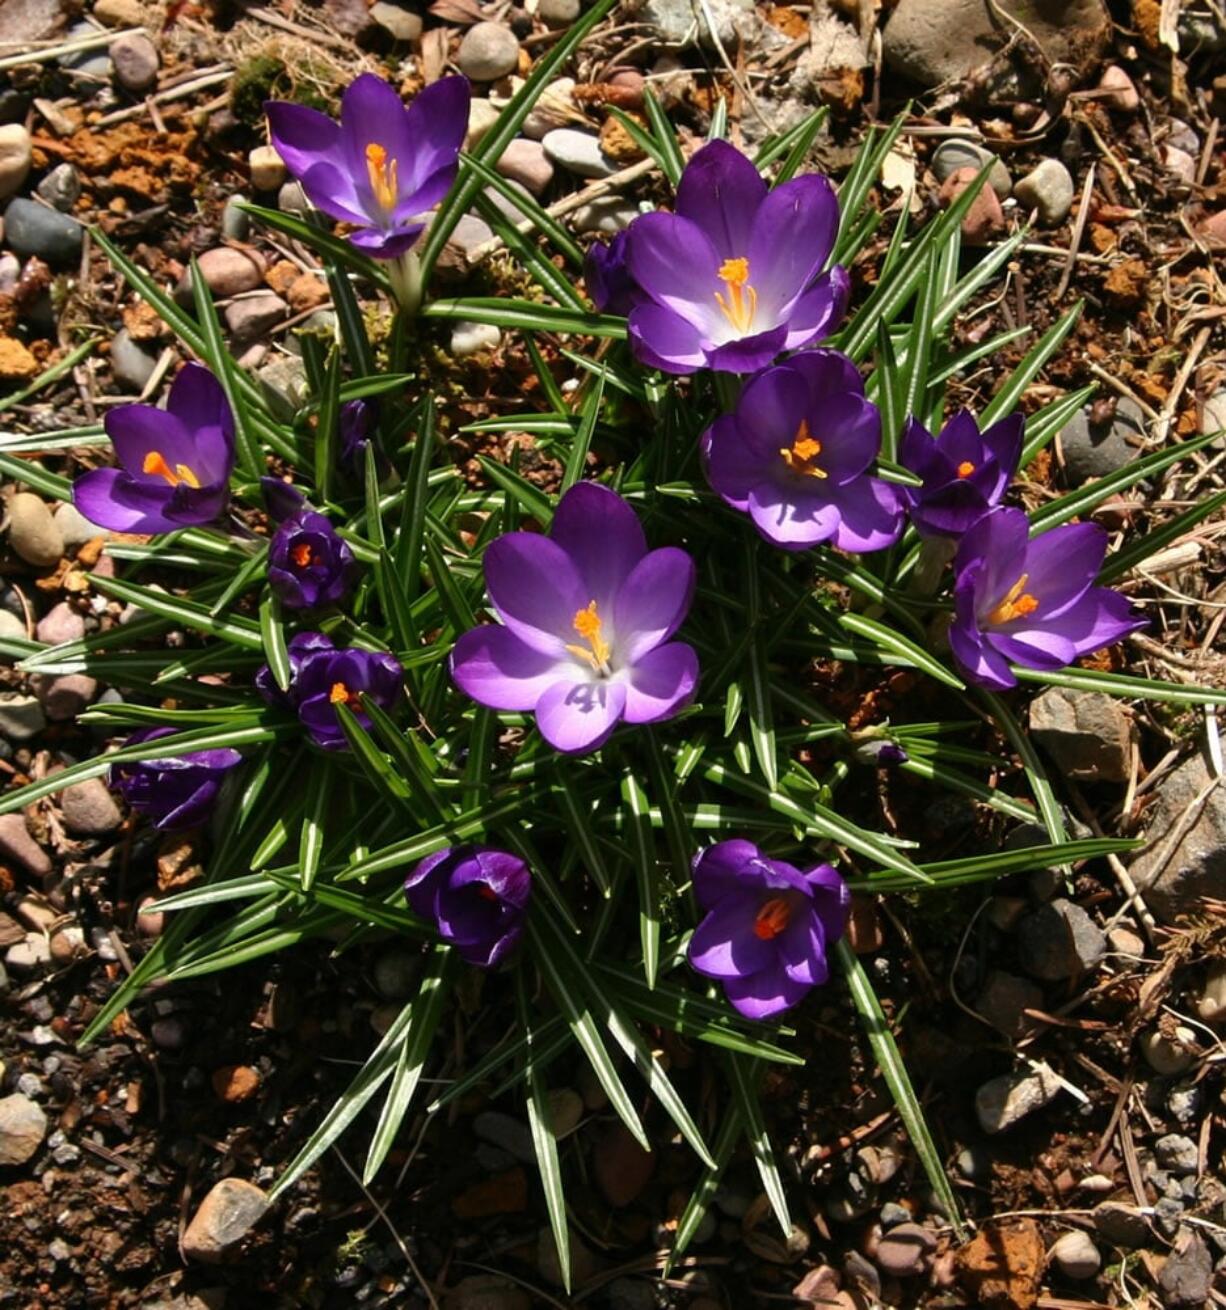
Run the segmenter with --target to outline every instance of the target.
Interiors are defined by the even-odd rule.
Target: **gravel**
[[[510,28],[500,23],[484,21],[474,24],[465,34],[456,57],[457,64],[461,72],[475,82],[485,83],[495,81],[513,72],[518,66],[520,43]]]
[[[1125,782],[1129,779],[1135,732],[1132,719],[1121,707],[1117,699],[1103,693],[1075,691],[1059,687],[1049,687],[1033,700],[1029,708],[1030,730],[1064,775],[1079,781]]]
[[[26,562],[37,567],[47,567],[57,563],[63,554],[64,542],[61,534],[46,503],[32,492],[17,492],[8,502],[9,526],[9,541],[14,551]]]
[[[181,1248],[187,1259],[208,1263],[219,1263],[252,1229],[267,1209],[267,1197],[261,1189],[246,1181],[234,1177],[221,1180],[207,1194],[182,1236]]]
[[[1089,408],[1082,408],[1062,431],[1059,439],[1067,476],[1072,484],[1077,485],[1091,478],[1103,477],[1119,471],[1143,453],[1140,443],[1144,436],[1144,416],[1139,407],[1127,397],[1119,398],[1112,420],[1104,423],[1091,423]]]
[[[47,1128],[47,1118],[41,1107],[20,1092],[0,1098],[0,1165],[22,1165],[32,1158],[44,1139]]]
[[[47,174],[38,185],[36,189],[37,194],[60,212],[71,212],[83,191],[79,175],[71,163],[64,162],[58,165]],[[0,129],[1,133],[6,129]]]
[[[62,267],[78,262],[82,252],[84,229],[75,219],[30,199],[17,198],[10,203],[4,214],[4,231],[6,244],[20,256],[39,256],[53,266]]]
[[[915,1277],[924,1273],[937,1244],[934,1233],[914,1222],[905,1222],[893,1227],[880,1241],[875,1258],[882,1271],[891,1276],[901,1278]]]
[[[158,51],[149,37],[142,32],[122,34],[110,44],[109,53],[116,79],[125,90],[135,93],[147,91],[157,80],[160,61]]]
[[[1068,216],[1071,210],[1075,193],[1073,178],[1064,164],[1055,159],[1045,159],[1014,186],[1014,196],[1025,211],[1037,211],[1039,224],[1046,227],[1058,227]]]
[[[1198,1168],[1199,1154],[1197,1144],[1188,1137],[1177,1134],[1167,1134],[1156,1141],[1154,1145],[1155,1158],[1162,1168],[1176,1174],[1195,1174]]]
[[[1094,1277],[1101,1267],[1102,1261],[1101,1255],[1089,1235],[1080,1230],[1070,1230],[1057,1239],[1051,1250],[1051,1260],[1065,1276],[1078,1282]]]
[[[30,135],[24,125],[17,123],[0,124],[0,201],[8,199],[23,187],[30,170],[32,157],[32,144]]]
[[[1065,899],[1056,899],[1023,919],[1018,930],[1019,957],[1027,974],[1046,981],[1064,981],[1076,978],[1096,965],[1106,952],[1107,945],[1105,935],[1081,907]]]
[[[553,163],[580,177],[597,179],[609,176],[618,170],[619,164],[604,154],[597,136],[574,128],[558,128],[546,133],[542,140],[545,153]]]
[[[981,1086],[976,1094],[975,1107],[980,1125],[987,1134],[995,1135],[1008,1129],[1036,1110],[1050,1103],[1060,1093],[1062,1085],[1047,1066],[1040,1065],[1036,1071],[1007,1074],[993,1079]]]
[[[932,169],[938,180],[943,183],[960,170],[969,168],[977,172],[990,163],[992,167],[987,179],[1000,200],[1009,197],[1013,185],[1011,177],[1007,167],[995,154],[973,142],[955,138],[943,141],[933,154],[931,162]]]
[[[61,793],[60,802],[67,828],[75,834],[89,836],[102,836],[114,831],[122,821],[122,813],[101,778],[91,778],[84,781],[70,785]]]
[[[37,697],[18,693],[0,694],[0,736],[19,742],[26,741],[43,731],[46,722],[43,709]]]
[[[1156,1073],[1165,1076],[1175,1076],[1191,1068],[1196,1061],[1196,1034],[1191,1028],[1180,1025],[1175,1028],[1173,1036],[1168,1036],[1158,1028],[1147,1030],[1137,1041],[1144,1059]]]
[[[117,383],[125,389],[138,394],[142,392],[153,374],[157,364],[157,356],[134,341],[126,329],[121,329],[112,340],[110,354],[112,374]]]

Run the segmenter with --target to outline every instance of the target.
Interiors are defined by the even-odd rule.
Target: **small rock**
[[[72,71],[78,79],[100,82],[109,80],[112,73],[111,61],[106,51],[95,48],[59,55],[56,61],[59,66]],[[98,28],[92,23],[83,21],[70,25],[63,38],[69,42],[82,38],[93,37],[98,34]]]
[[[25,741],[44,731],[46,721],[42,707],[37,697],[14,693],[0,694],[0,735],[14,741]]]
[[[1167,143],[1161,147],[1162,162],[1165,168],[1182,182],[1190,186],[1195,183],[1198,166],[1197,160],[1194,156],[1174,145]]]
[[[1226,390],[1219,390],[1204,401],[1200,426],[1201,435],[1218,434],[1226,432]]]
[[[979,1014],[1008,1037],[1017,1038],[1035,1025],[1023,1012],[1028,1009],[1042,1009],[1044,1000],[1042,990],[1032,982],[1000,970],[993,970],[989,975],[974,1007]]]
[[[1037,1071],[1002,1075],[981,1086],[976,1094],[975,1107],[980,1126],[989,1134],[996,1134],[1004,1131],[1032,1112],[1050,1103],[1061,1090],[1061,1083],[1045,1065],[1040,1065]]]
[[[1130,861],[1130,873],[1155,915],[1169,922],[1182,914],[1200,910],[1206,897],[1221,896],[1226,869],[1226,787],[1216,784],[1202,752],[1196,753],[1161,780],[1155,790],[1155,800],[1146,812],[1147,845]],[[1172,849],[1171,836],[1177,831],[1182,834]],[[1191,816],[1191,827],[1185,827],[1185,816]]]
[[[49,944],[45,935],[41,933],[28,933],[23,940],[15,943],[9,947],[5,955],[5,965],[15,973],[30,973],[51,962],[51,954]]]
[[[278,190],[288,179],[288,169],[274,146],[270,145],[257,146],[249,152],[248,161],[252,186],[256,191],[267,192]]]
[[[601,178],[609,176],[617,170],[618,164],[606,156],[602,150],[597,136],[572,128],[557,128],[547,133],[542,140],[545,153],[553,163],[580,177]]]
[[[689,0],[647,0],[638,11],[637,20],[655,28],[664,44],[686,49],[700,44],[709,49],[715,48],[710,27],[707,22],[700,19]],[[709,0],[708,7],[715,33],[726,47],[735,44],[738,38],[738,25],[752,18],[753,0]]]
[[[170,1051],[181,1050],[186,1043],[189,1035],[187,1027],[181,1018],[174,1015],[154,1020],[150,1030],[153,1041],[161,1049]]]
[[[955,1160],[956,1167],[961,1175],[971,1181],[983,1181],[990,1177],[992,1166],[991,1155],[981,1146],[969,1146],[960,1150]]]
[[[104,538],[108,536],[107,530],[91,522],[69,500],[58,503],[54,511],[55,523],[66,547],[77,547],[99,538]]]
[[[1019,956],[1026,971],[1034,977],[1047,981],[1062,981],[1076,978],[1096,964],[1106,952],[1106,937],[1085,911],[1070,901],[1059,899],[1041,907],[1022,921],[1019,927]]]
[[[138,27],[145,25],[147,16],[143,4],[138,0],[96,0],[91,12],[93,18],[111,28]]]
[[[459,70],[473,81],[482,83],[495,81],[515,71],[519,60],[519,41],[509,28],[500,23],[484,21],[471,26],[462,40],[456,59]]]
[[[504,216],[515,225],[522,222],[526,215],[524,208],[513,197],[517,195],[530,198],[527,190],[520,182],[508,180],[509,195],[493,187],[488,187],[483,190],[483,196]]]
[[[973,142],[955,138],[943,141],[932,156],[931,167],[939,182],[943,183],[960,170],[969,168],[975,173],[991,162],[992,168],[987,179],[998,197],[1003,200],[1009,196],[1012,189],[1012,180],[1006,166],[994,153]]]
[[[230,1104],[239,1103],[249,1100],[259,1089],[261,1081],[258,1071],[250,1066],[240,1065],[223,1066],[214,1072],[211,1081],[214,1092],[220,1100]]]
[[[904,1278],[916,1277],[924,1273],[937,1244],[935,1236],[930,1230],[912,1222],[906,1222],[891,1228],[879,1243],[875,1258],[883,1273],[893,1277]]]
[[[21,123],[0,124],[0,202],[14,195],[23,187],[30,170],[32,159],[32,144],[30,134]]]
[[[224,319],[235,346],[248,345],[260,339],[273,327],[284,320],[288,312],[288,305],[281,297],[272,292],[261,292],[235,301],[224,309]]]
[[[420,15],[411,10],[385,0],[378,0],[370,9],[370,18],[396,41],[406,43],[415,43],[420,39],[423,28],[423,22]]]
[[[52,961],[59,966],[64,966],[85,953],[85,938],[82,929],[75,925],[68,925],[50,935],[49,948]]]
[[[16,338],[0,335],[0,382],[26,382],[34,378],[40,371],[38,361],[26,345]]]
[[[98,685],[96,680],[86,674],[69,674],[38,679],[37,693],[50,722],[66,722],[73,719],[88,706],[96,694]]]
[[[157,356],[149,352],[133,340],[126,329],[121,329],[115,336],[111,344],[110,356],[112,372],[115,381],[127,390],[141,394],[153,374],[157,364]]]
[[[13,495],[8,504],[10,544],[15,552],[28,563],[41,568],[58,563],[64,552],[64,542],[47,505],[40,497],[30,492],[20,492]]]
[[[1040,226],[1056,227],[1067,218],[1071,210],[1075,193],[1073,180],[1067,168],[1058,160],[1049,158],[1041,161],[1038,166],[1016,184],[1013,194],[1025,211],[1037,210]]]
[[[969,246],[982,246],[1005,229],[1005,221],[999,198],[990,184],[982,184],[962,221],[963,238]],[[943,207],[949,207],[969,187],[976,181],[977,169],[965,168],[956,171],[941,185],[940,198]]]
[[[218,247],[200,254],[197,262],[206,284],[215,299],[226,299],[257,288],[262,285],[265,269],[263,261],[253,252],[239,250],[229,247]],[[175,299],[184,307],[191,308],[193,304],[190,276],[188,271],[175,289]]]
[[[1093,1220],[1097,1233],[1117,1246],[1132,1249],[1142,1248],[1150,1242],[1151,1232],[1144,1216],[1139,1210],[1119,1202],[1105,1201],[1094,1208]]]
[[[626,1126],[619,1121],[608,1126],[597,1142],[593,1156],[593,1170],[598,1187],[607,1202],[614,1207],[629,1205],[642,1191],[655,1169],[655,1156],[645,1150],[631,1135]]]
[[[1211,1304],[1211,1290],[1213,1279],[1213,1259],[1204,1241],[1195,1230],[1186,1227],[1179,1230],[1174,1251],[1169,1255],[1159,1275],[1158,1282],[1165,1310],[1199,1310]]]
[[[7,245],[18,254],[24,256],[36,256],[55,266],[63,266],[79,262],[82,250],[84,229],[80,223],[66,215],[30,199],[18,198],[11,201],[4,214],[4,232]]]
[[[1103,72],[1099,79],[1098,90],[1101,94],[1097,98],[1099,103],[1108,108],[1128,113],[1134,112],[1140,106],[1140,98],[1132,79],[1123,69],[1116,65],[1109,65]]]
[[[420,973],[420,957],[399,946],[392,946],[381,952],[375,959],[372,969],[372,978],[376,989],[385,1000],[402,1000],[413,994],[417,987]]]
[[[82,189],[79,175],[72,164],[65,162],[58,165],[45,176],[36,189],[38,195],[62,212],[71,212],[79,199]]]
[[[296,179],[285,183],[278,191],[277,206],[280,211],[293,214],[304,215],[310,213],[311,207],[303,188]]]
[[[1193,1174],[1198,1171],[1199,1155],[1197,1144],[1188,1137],[1176,1134],[1167,1134],[1156,1141],[1154,1145],[1155,1158],[1162,1168],[1176,1174]]]
[[[527,1294],[514,1284],[496,1275],[479,1274],[464,1278],[446,1293],[443,1302],[443,1310],[531,1310],[531,1303]]]
[[[542,143],[524,138],[517,138],[509,143],[497,162],[496,167],[499,173],[521,184],[534,196],[541,195],[553,178],[554,170]]]
[[[46,1134],[47,1118],[42,1108],[22,1094],[16,1093],[0,1099],[0,1165],[14,1166],[24,1164],[36,1153]]]
[[[113,65],[116,79],[124,89],[134,93],[141,93],[152,87],[157,80],[160,61],[157,49],[147,35],[142,32],[133,32],[120,35],[109,47],[109,55]]]
[[[28,639],[26,625],[22,619],[4,609],[0,609],[0,639],[13,639],[23,641]]]
[[[535,140],[542,140],[549,131],[572,122],[580,114],[572,95],[576,84],[573,78],[560,78],[548,84],[525,119],[521,129],[523,135]]]
[[[617,196],[600,196],[574,209],[569,219],[576,232],[583,234],[614,234],[628,227],[638,215],[639,211],[636,205]]]
[[[1103,477],[1120,470],[1143,454],[1144,417],[1139,408],[1128,398],[1121,398],[1116,405],[1114,417],[1106,423],[1091,423],[1089,408],[1076,414],[1060,435],[1060,446],[1069,479],[1075,486],[1093,477]]]
[[[1088,1234],[1080,1230],[1071,1230],[1061,1235],[1051,1248],[1051,1259],[1066,1277],[1079,1281],[1094,1277],[1101,1267],[1102,1261],[1100,1253]]]
[[[538,0],[537,15],[548,28],[555,29],[568,27],[577,20],[581,11],[580,0]]]
[[[1029,724],[1033,734],[1065,775],[1080,781],[1124,782],[1130,777],[1134,728],[1132,719],[1121,709],[1116,699],[1103,693],[1075,691],[1059,687],[1049,687],[1032,701],[1029,710]]]
[[[29,833],[23,816],[19,813],[0,816],[0,862],[15,863],[36,878],[42,879],[51,873],[53,867],[50,859],[40,846]]]
[[[465,141],[465,149],[470,151],[494,126],[499,121],[500,111],[489,99],[474,96],[470,101],[468,125]]]
[[[112,832],[122,821],[122,815],[114,799],[100,778],[92,778],[66,787],[61,794],[60,801],[65,823],[70,832],[81,835],[98,836]]]
[[[1005,1224],[996,1224],[982,1230],[957,1253],[957,1268],[961,1281],[972,1296],[972,1304],[985,1310],[1028,1310],[1037,1302],[1045,1254],[1044,1244],[1036,1224],[1029,1218]]]
[[[1132,959],[1143,959],[1145,954],[1145,942],[1139,935],[1128,929],[1118,925],[1107,933],[1108,944],[1112,953]]]
[[[219,1263],[247,1234],[265,1213],[268,1203],[264,1192],[252,1184],[236,1178],[227,1178],[217,1183],[207,1195],[183,1234],[181,1248],[185,1257],[207,1263]]]
[[[551,1090],[548,1095],[549,1109],[549,1121],[552,1132],[559,1139],[566,1137],[576,1129],[584,1114],[584,1106],[582,1098],[576,1090],[564,1087]]]
[[[501,342],[501,332],[496,326],[460,320],[455,323],[452,331],[450,343],[450,353],[457,358],[467,357],[483,351],[497,349]]]
[[[1226,1020],[1226,960],[1219,959],[1209,962],[1203,983],[1193,1002],[1197,1017],[1211,1026],[1218,1027]]]
[[[1175,1076],[1189,1069],[1197,1060],[1195,1031],[1179,1024],[1170,1038],[1157,1028],[1151,1029],[1140,1036],[1138,1043],[1142,1054],[1152,1069],[1162,1076]]]
[[[250,215],[241,207],[246,197],[239,195],[232,195],[227,200],[223,209],[221,219],[221,232],[224,237],[235,241],[246,242],[250,235]]]
[[[307,388],[305,367],[301,359],[293,356],[282,356],[259,368],[256,376],[264,396],[276,417],[286,422],[292,421],[305,400]]]
[[[49,645],[78,640],[85,635],[85,626],[83,618],[65,602],[59,602],[36,624],[36,635],[38,640]]]
[[[473,1119],[473,1129],[477,1136],[499,1147],[521,1162],[531,1164],[535,1162],[536,1156],[530,1129],[526,1123],[510,1115],[496,1111],[484,1111]]]

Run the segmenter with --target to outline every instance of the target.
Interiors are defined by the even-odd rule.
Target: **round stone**
[[[1173,1076],[1183,1072],[1196,1062],[1196,1034],[1190,1029],[1181,1025],[1176,1028],[1174,1039],[1167,1037],[1159,1029],[1150,1029],[1139,1038],[1140,1049],[1148,1064],[1160,1075]]]
[[[461,358],[497,348],[501,342],[501,332],[496,326],[460,320],[456,323],[452,331],[450,347],[452,356]]]
[[[158,51],[148,36],[142,32],[129,32],[118,37],[110,44],[109,53],[116,79],[123,88],[134,93],[145,92],[156,82],[160,63]]]
[[[476,82],[491,82],[508,75],[517,68],[519,56],[519,41],[509,28],[500,23],[484,21],[473,25],[464,36],[457,57],[457,65],[466,76]]]
[[[540,0],[537,9],[537,15],[548,28],[564,28],[573,24],[579,16],[581,9],[580,0]]]
[[[559,128],[546,133],[542,141],[546,154],[555,164],[580,177],[595,178],[608,177],[617,170],[616,162],[609,159],[600,146],[599,138],[581,130],[569,128]]]
[[[1008,198],[1013,185],[1008,170],[995,154],[972,142],[955,138],[943,142],[934,153],[932,160],[932,168],[939,181],[943,183],[960,170],[971,167],[976,173],[988,163],[993,164],[987,180],[1000,199]]]
[[[46,1133],[47,1119],[43,1109],[23,1094],[17,1093],[0,1099],[0,1165],[24,1165],[37,1151]]]
[[[897,1225],[889,1230],[879,1243],[875,1260],[884,1273],[900,1278],[917,1277],[924,1272],[929,1259],[937,1244],[935,1236],[926,1228],[913,1222],[906,1222]]]
[[[1051,1251],[1051,1260],[1066,1277],[1080,1281],[1094,1277],[1101,1267],[1101,1255],[1090,1237],[1079,1229],[1065,1232],[1054,1244]]]
[[[112,341],[110,353],[112,375],[117,383],[126,390],[140,394],[153,374],[157,364],[157,357],[133,340],[126,329],[121,329]]]
[[[30,199],[18,198],[12,200],[4,214],[6,243],[18,254],[24,256],[37,256],[56,266],[64,266],[80,260],[83,242],[83,229],[81,224],[68,216]]]
[[[19,492],[9,500],[9,540],[13,549],[24,561],[37,567],[47,567],[58,562],[64,551],[64,542],[48,507],[40,497],[31,492]]]
[[[21,189],[30,171],[32,156],[32,146],[30,134],[21,123],[9,123],[0,126],[0,200],[7,199]]]
[[[1073,179],[1065,165],[1058,160],[1049,158],[1041,161],[1038,166],[1018,182],[1014,190],[1014,196],[1025,211],[1037,211],[1039,223],[1047,227],[1056,227],[1067,218],[1071,210],[1075,192]]]
[[[267,192],[277,190],[287,181],[288,173],[286,165],[273,145],[264,145],[255,148],[249,154],[248,160],[252,185],[256,191]]]
[[[420,15],[398,4],[390,3],[386,0],[378,0],[369,10],[370,17],[376,24],[390,35],[394,41],[405,43],[414,43],[420,39],[423,28],[423,22]]]

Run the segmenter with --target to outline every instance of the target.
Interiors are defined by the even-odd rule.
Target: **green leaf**
[[[677,1260],[682,1256],[699,1229],[732,1158],[743,1128],[743,1122],[734,1105],[727,1110],[721,1124],[713,1149],[714,1163],[705,1169],[679,1220],[673,1246],[665,1263],[664,1276],[668,1277]]]
[[[554,508],[550,498],[531,483],[506,466],[485,456],[478,456],[478,461],[490,480],[503,489],[520,506],[523,511],[546,528],[551,524]]]
[[[1011,665],[1013,672],[1020,682],[1060,686],[1079,691],[1097,691],[1118,697],[1152,700],[1174,704],[1226,705],[1226,691],[1218,689],[1180,683],[1161,681],[1070,666],[1062,670],[1042,671]]]
[[[259,612],[260,630],[267,662],[278,687],[283,691],[288,689],[292,675],[279,604],[275,596],[269,593],[261,600]]]
[[[586,470],[587,457],[604,396],[605,375],[603,371],[596,376],[594,385],[589,387],[583,405],[580,424],[567,459],[560,491],[563,493],[580,480]]]
[[[790,1237],[792,1223],[782,1180],[775,1159],[757,1091],[757,1062],[730,1054],[725,1059],[739,1117],[743,1124],[768,1199],[785,1238]]]
[[[568,833],[574,839],[584,866],[605,898],[609,897],[612,884],[592,823],[592,802],[582,797],[572,776],[573,766],[569,761],[558,767],[556,776],[558,785],[557,797],[565,817]]]
[[[490,324],[503,328],[514,328],[542,332],[567,333],[623,339],[627,336],[626,319],[614,316],[595,313],[584,313],[564,307],[511,298],[471,297],[463,299],[438,300],[425,305],[421,312],[423,317],[447,320],[464,320]]]
[[[646,794],[632,770],[626,768],[620,780],[620,794],[627,818],[639,897],[639,923],[644,975],[648,986],[654,987],[659,963],[660,911],[654,848]]]
[[[751,742],[758,765],[768,788],[774,792],[778,786],[778,769],[774,726],[771,712],[770,677],[767,667],[763,636],[758,632],[748,647],[748,663],[746,683]]]
[[[929,1132],[923,1111],[869,978],[845,938],[836,945],[836,955],[848,984],[852,1000],[864,1027],[874,1054],[901,1118],[943,1212],[949,1219],[959,1240],[965,1236],[965,1227],[957,1200],[942,1165],[940,1156]]]
[[[684,160],[676,132],[651,88],[647,87],[644,93],[644,108],[655,139],[659,144],[663,171],[674,188],[678,185],[684,168]]]
[[[1092,838],[1082,840],[1025,847],[941,862],[927,863],[923,867],[935,885],[944,888],[995,880],[1011,874],[1056,866],[1139,849],[1144,841],[1118,838]],[[892,872],[877,872],[864,879],[850,879],[847,884],[854,891],[872,893],[912,889]]]
[[[323,852],[331,789],[334,784],[329,770],[316,760],[308,770],[305,782],[305,805],[299,841],[299,870],[301,890],[306,894],[310,891],[319,870]]]
[[[507,178],[481,160],[470,155],[461,154],[461,167],[476,174],[485,186],[494,189],[514,205],[537,232],[551,242],[573,268],[581,270],[584,260],[583,253],[563,224],[553,217],[526,191],[518,188]]]
[[[1060,348],[1080,318],[1082,303],[1078,302],[1059,319],[1040,339],[1017,366],[980,416],[980,427],[984,428],[1011,413],[1019,404],[1025,391],[1041,370]]]
[[[1065,842],[1067,838],[1063,815],[1054,791],[1032,742],[1000,696],[980,688],[978,694],[1020,758],[1037,805],[1040,816],[1054,844]]]
[[[136,606],[147,614],[158,615],[190,628],[207,633],[223,641],[250,650],[263,651],[264,645],[259,623],[238,616],[216,617],[204,605],[167,593],[117,579],[92,574],[90,583],[98,590],[119,601]]]
[[[265,225],[305,244],[323,258],[324,265],[335,264],[350,268],[387,295],[391,297],[391,284],[382,263],[366,256],[347,239],[331,234],[318,224],[293,214],[256,205],[247,201],[241,201],[241,208]]]

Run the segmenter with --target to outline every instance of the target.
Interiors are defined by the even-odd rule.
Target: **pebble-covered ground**
[[[554,1095],[571,1189],[576,1294],[561,1294],[526,1122],[516,1098],[473,1092],[426,1126],[419,1114],[370,1191],[345,1144],[269,1213],[263,1193],[347,1082],[419,975],[416,954],[391,940],[359,958],[315,945],[260,965],[146,997],[87,1052],[74,1041],[162,924],[138,906],[200,878],[204,836],[158,841],[95,779],[0,821],[0,1306],[238,1310],[250,1306],[433,1306],[477,1310],[584,1304],[619,1310],[769,1306],[1186,1307],[1225,1305],[1226,801],[1215,725],[1196,711],[1049,689],[1028,710],[1077,832],[1147,836],[1140,854],[936,898],[857,904],[852,942],[869,964],[974,1233],[962,1243],[935,1205],[840,991],[832,988],[799,1012],[804,1068],[770,1074],[764,1104],[787,1169],[795,1226],[785,1241],[774,1227],[751,1158],[737,1158],[687,1256],[663,1278],[663,1254],[696,1177],[682,1148],[640,1153],[579,1065]],[[1022,251],[957,324],[964,345],[1014,326],[1043,330],[1078,298],[1083,319],[1022,403],[1027,408],[1091,382],[1098,396],[1029,472],[1028,504],[1114,471],[1154,448],[1226,425],[1226,176],[1219,118],[1226,106],[1226,11],[1219,0],[819,0],[789,7],[732,0],[628,0],[589,36],[497,165],[587,241],[615,232],[668,191],[608,107],[640,115],[649,84],[693,147],[722,98],[733,138],[749,145],[828,106],[809,166],[842,175],[868,125],[910,110],[873,195],[891,221],[908,204],[917,222],[949,203],[990,154],[999,161],[963,228],[971,253],[1031,220]],[[97,422],[112,405],[156,397],[185,355],[163,323],[119,278],[88,231],[95,226],[190,306],[184,271],[193,254],[219,305],[234,354],[288,413],[302,393],[301,335],[335,330],[326,282],[306,250],[254,228],[239,199],[294,212],[305,202],[264,133],[261,105],[272,94],[327,107],[359,71],[386,74],[407,96],[452,70],[474,83],[469,143],[488,131],[517,83],[581,13],[581,0],[273,3],[2,0],[0,17],[0,428],[17,435]],[[0,539],[0,636],[57,643],[124,623],[130,615],[92,585],[115,570],[104,535],[74,510],[7,482]],[[1222,687],[1226,583],[1220,513],[1160,551],[1123,584],[1154,619],[1116,668]],[[524,433],[477,440],[460,427],[534,403],[535,377],[517,336],[462,322],[425,331],[419,366],[437,393],[457,464],[478,478],[477,453],[507,459],[548,489],[559,472]],[[32,680],[0,666],[0,785],[17,786],[107,746],[74,719],[86,705],[121,697],[83,674]],[[964,799],[937,801],[882,773],[862,801],[873,824],[921,836],[926,859],[1038,839],[1024,828],[1002,833]],[[1222,451],[1213,446],[1100,508],[1096,519],[1125,542],[1221,488]],[[482,295],[523,288],[485,220],[464,218],[439,268],[439,285]],[[457,1028],[438,1042],[431,1079],[452,1079],[500,1037],[506,1013],[474,978]],[[830,706],[850,720],[875,721],[917,694],[914,678],[823,670]],[[953,381],[953,400],[980,409],[1025,340]],[[701,1054],[661,1038],[672,1073],[694,1102],[715,1111]],[[860,296],[875,282],[885,238],[852,270]],[[96,464],[97,451],[52,455],[64,472]],[[560,383],[570,366],[546,341]]]

